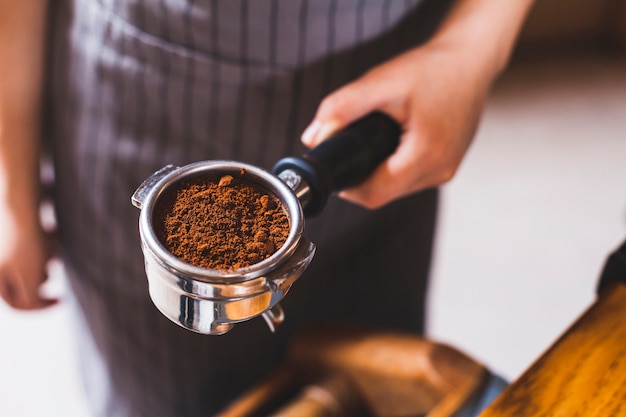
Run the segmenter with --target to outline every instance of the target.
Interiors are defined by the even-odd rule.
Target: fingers
[[[3,230],[3,238],[0,242],[0,295],[11,307],[24,310],[30,310],[44,308],[56,304],[57,300],[49,299],[43,296],[42,288],[48,277],[47,270],[48,263],[53,254],[53,239],[42,230],[35,210],[26,210],[18,211],[13,206],[0,202],[0,230]]]
[[[314,147],[342,128],[373,111],[383,111],[401,124],[407,123],[405,104],[406,84],[399,83],[398,78],[388,75],[390,65],[384,65],[369,72],[360,78],[328,95],[321,103],[314,119],[302,134],[301,140],[307,147]],[[378,207],[391,200],[394,195],[398,195],[397,189],[399,185],[394,177],[399,166],[394,166],[388,159],[373,173],[363,185],[341,193],[341,197],[369,208]],[[396,150],[396,154],[401,153],[402,145]],[[403,94],[397,92],[402,90]]]
[[[39,292],[41,285],[45,280],[45,275],[34,281],[27,280],[19,273],[12,271],[5,271],[0,276],[0,296],[6,301],[8,305],[16,309],[23,310],[33,310],[45,308],[52,306],[59,302],[55,299],[48,299],[41,296]]]
[[[446,183],[453,178],[458,168],[463,155],[462,151],[439,141],[434,144],[418,136],[419,129],[415,128],[403,133],[398,150],[386,160],[363,182],[357,186],[341,192],[339,197],[370,209],[376,209],[400,197],[432,187]]]
[[[414,144],[404,136],[396,153],[386,160],[382,162],[378,168],[364,181],[360,184],[347,190],[342,191],[339,195],[342,198],[370,209],[378,208],[386,204],[401,195],[405,195],[415,190],[423,188],[420,171],[415,169],[415,161],[408,157],[408,155],[415,155]]]
[[[388,110],[389,106],[388,99],[390,95],[387,86],[375,75],[368,74],[330,94],[321,102],[314,119],[304,131],[300,140],[308,147],[314,147],[345,126],[375,110],[385,111],[391,116],[395,118],[395,114]]]
[[[46,281],[47,277],[45,272],[38,277],[33,275],[34,280],[24,279],[26,278],[16,273],[14,276],[15,287],[17,288],[18,299],[19,304],[17,308],[27,310],[32,310],[44,308],[56,304],[59,300],[46,299],[41,296],[40,291],[42,284]]]

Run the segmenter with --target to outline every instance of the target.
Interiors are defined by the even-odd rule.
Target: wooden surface
[[[626,285],[617,285],[601,296],[555,343],[549,350],[545,353],[516,381],[504,391],[480,417],[503,417],[520,416],[529,417],[568,416],[601,417],[626,416]]]
[[[310,329],[299,337],[292,347],[290,359],[311,377],[318,373],[337,373],[347,377],[353,384],[370,414],[376,417],[418,416],[431,417],[451,417],[479,389],[486,376],[486,368],[465,354],[450,346],[403,333],[339,327],[335,328],[324,327],[317,329]]]
[[[362,329],[326,326],[305,330],[292,344],[288,361],[283,368],[245,393],[222,412],[218,417],[245,417],[256,416],[289,417],[346,417],[350,416],[387,417],[421,416],[428,417],[450,417],[480,389],[487,375],[486,368],[463,353],[449,346],[402,333]]]

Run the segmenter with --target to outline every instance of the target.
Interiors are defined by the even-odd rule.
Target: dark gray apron
[[[56,205],[65,262],[80,318],[80,349],[87,390],[95,416],[209,416],[283,361],[289,338],[313,322],[343,322],[421,333],[436,208],[435,189],[399,201],[377,211],[370,211],[333,199],[320,217],[307,221],[307,236],[320,247],[310,268],[299,280],[283,302],[287,320],[275,335],[269,332],[261,318],[238,325],[224,336],[203,336],[183,330],[159,314],[149,299],[138,233],[138,212],[130,203],[130,196],[142,180],[166,164],[182,165],[206,159],[232,159],[269,168],[281,157],[303,153],[298,136],[312,118],[321,99],[329,92],[363,73],[366,69],[424,40],[437,23],[444,1],[436,9],[417,0],[73,0],[55,2],[51,40],[50,95],[50,144],[56,168]]]

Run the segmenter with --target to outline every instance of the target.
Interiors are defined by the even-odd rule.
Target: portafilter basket
[[[189,330],[203,334],[218,335],[228,331],[237,323],[262,315],[272,331],[285,319],[279,302],[312,261],[316,246],[304,236],[304,218],[320,214],[331,193],[351,187],[361,182],[387,157],[396,149],[401,131],[400,126],[388,116],[380,112],[374,112],[348,126],[302,156],[282,158],[274,167],[272,173],[255,166],[235,161],[201,161],[181,167],[170,165],[163,167],[144,181],[132,196],[132,203],[140,209],[139,230],[150,296],[157,309],[173,322]],[[161,197],[182,181],[207,174],[219,176],[232,175],[260,188],[279,199],[289,220],[290,229],[286,242],[270,257],[248,267],[231,270],[218,270],[198,267],[183,261],[168,251],[158,238],[154,228],[155,212]]]

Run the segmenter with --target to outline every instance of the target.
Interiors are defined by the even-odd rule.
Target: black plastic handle
[[[274,165],[273,172],[277,175],[286,170],[290,169],[296,172],[308,183],[311,193],[311,197],[303,208],[306,216],[311,217],[322,211],[330,194],[357,185],[368,177],[380,163],[393,153],[398,146],[401,128],[396,121],[382,112],[376,111],[352,123],[300,157],[287,157],[280,160]]]

